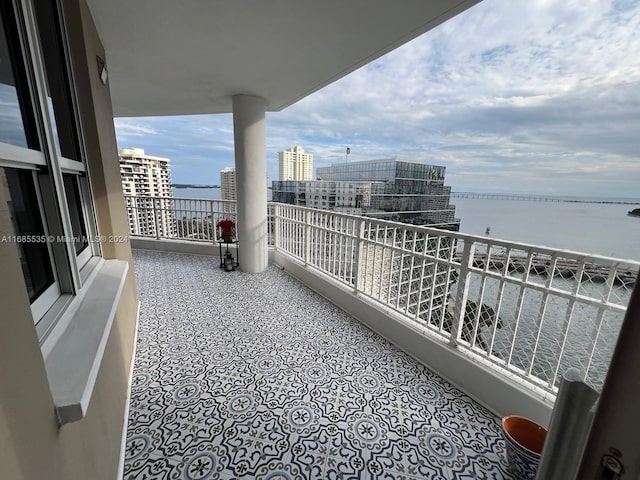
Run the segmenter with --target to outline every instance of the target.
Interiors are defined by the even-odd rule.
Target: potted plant
[[[216,227],[218,230],[218,234],[217,238],[225,243],[232,243],[234,240],[236,232],[236,225],[234,221],[230,219],[223,219],[217,222]]]

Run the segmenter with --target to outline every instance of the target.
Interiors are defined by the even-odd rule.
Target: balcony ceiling
[[[87,0],[106,52],[113,107],[115,116],[146,116],[221,113],[231,112],[231,96],[235,94],[251,94],[266,98],[268,111],[279,111],[427,31],[475,4],[480,0],[322,0],[251,0],[239,1],[217,0],[182,1],[168,0]]]

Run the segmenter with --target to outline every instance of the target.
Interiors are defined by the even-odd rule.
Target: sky
[[[457,191],[640,198],[640,0],[486,0],[399,48],[282,111],[267,114],[267,160],[269,180],[278,180],[277,152],[299,144],[314,157],[314,167],[345,161],[346,146],[350,148],[349,162],[394,157],[447,166],[445,183]],[[234,163],[232,115],[119,118],[115,120],[118,147],[143,147],[147,154],[170,157],[173,183],[219,184],[219,170]]]

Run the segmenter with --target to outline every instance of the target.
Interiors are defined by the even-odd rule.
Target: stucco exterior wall
[[[132,359],[138,303],[129,242],[103,244],[103,257],[130,261],[130,267],[95,385],[86,417],[79,421],[59,427],[50,391],[42,354],[33,321],[16,245],[11,243],[0,243],[0,414],[0,479],[27,479],[68,480],[72,479],[111,480],[117,478],[129,378]],[[96,64],[96,54],[105,59],[105,53],[84,0],[63,0],[63,6],[68,32],[89,171],[100,235],[128,235],[128,225],[122,195],[111,104],[108,87],[100,84]],[[0,235],[13,235],[7,204],[6,192],[0,187]]]

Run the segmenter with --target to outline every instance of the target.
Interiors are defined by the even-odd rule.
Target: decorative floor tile
[[[200,480],[205,479],[374,479],[397,480],[438,479],[509,479],[498,419],[455,387],[352,318],[274,266],[261,275],[221,271],[213,258],[134,250],[134,264],[141,306],[125,456],[124,479]]]

